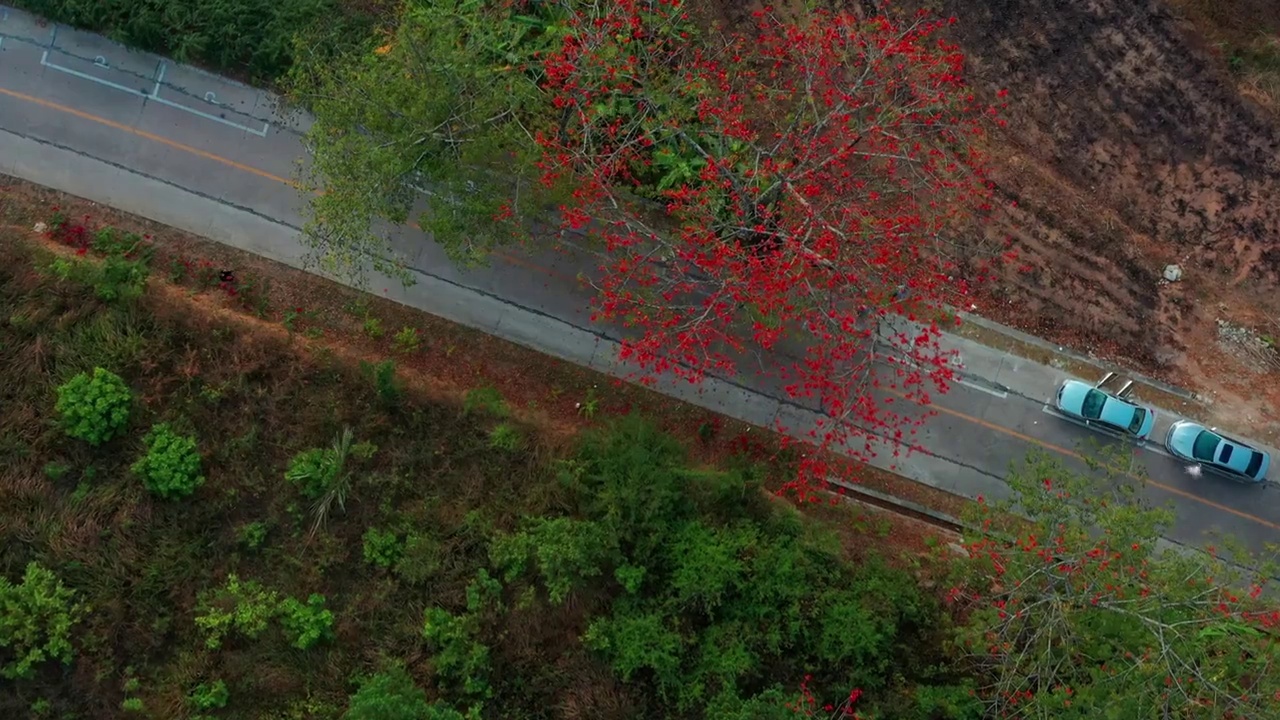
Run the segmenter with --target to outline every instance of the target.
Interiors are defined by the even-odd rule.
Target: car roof
[[[1231,447],[1231,452],[1226,462],[1219,463],[1237,472],[1244,473],[1255,451],[1251,448],[1233,439],[1224,437],[1223,442],[1218,449],[1218,457],[1220,458],[1226,447]]]
[[[1109,394],[1105,393],[1107,397],[1099,419],[1105,422],[1127,428],[1134,417],[1137,407],[1123,400],[1116,398]]]

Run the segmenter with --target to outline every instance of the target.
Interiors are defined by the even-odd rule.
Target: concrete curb
[[[1198,401],[1202,399],[1195,392],[1160,381],[1135,372],[1128,368],[1094,357],[1089,356],[980,316],[954,308],[948,308],[966,322],[1005,335],[1015,340],[1076,361],[1093,365],[1109,372],[1113,371],[1165,393],[1179,397],[1189,401]]]

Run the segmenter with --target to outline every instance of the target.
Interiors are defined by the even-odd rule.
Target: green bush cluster
[[[332,612],[325,608],[325,596],[318,594],[311,594],[305,604],[294,598],[286,598],[280,605],[281,623],[286,633],[291,639],[292,644],[299,649],[306,650],[323,640],[332,640],[334,636],[333,631],[334,617]]]
[[[123,302],[135,299],[142,295],[149,272],[145,262],[129,259],[117,254],[107,255],[101,262],[78,259],[56,258],[48,266],[49,271],[60,279],[78,283],[92,288],[99,299],[109,303]]]
[[[95,367],[91,375],[82,371],[58,388],[55,408],[68,435],[97,446],[115,437],[127,426],[133,397],[128,387],[120,377],[100,367]]]
[[[13,4],[56,21],[100,32],[121,43],[144,50],[170,55],[180,62],[190,62],[263,80],[275,80],[287,72],[293,62],[294,40],[299,33],[310,30],[322,33],[317,39],[349,46],[365,37],[371,20],[345,11],[343,4],[332,0],[185,0],[179,3],[168,0],[15,0]]]
[[[337,480],[342,473],[345,458],[333,449],[313,448],[298,453],[291,459],[284,478],[297,486],[304,496],[313,500],[323,496]]]
[[[204,633],[207,647],[218,650],[226,638],[233,633],[255,640],[267,628],[270,621],[275,615],[279,606],[277,594],[262,587],[258,582],[251,580],[241,581],[236,574],[229,574],[225,586],[216,590],[203,592],[198,599],[196,625]]]
[[[219,679],[209,683],[203,683],[194,688],[188,696],[189,701],[195,710],[206,710],[219,709],[225,707],[229,700],[229,691],[224,680]]]
[[[466,716],[441,703],[429,703],[425,692],[414,684],[412,679],[403,668],[395,667],[384,672],[360,679],[358,690],[351,696],[346,713],[342,716],[343,720],[465,720]]]
[[[202,592],[199,597],[195,622],[205,635],[206,645],[211,649],[219,649],[227,637],[234,633],[249,639],[257,639],[276,618],[290,643],[305,651],[320,642],[333,640],[334,614],[325,607],[326,597],[320,594],[311,594],[305,603],[292,597],[281,599],[277,593],[252,580],[243,581],[235,574],[229,574],[224,587]]]
[[[177,435],[167,423],[159,423],[154,426],[144,439],[147,449],[146,454],[132,466],[132,471],[141,478],[145,487],[151,492],[165,499],[174,499],[188,496],[204,483],[205,479],[201,472],[201,460],[194,437]]]
[[[388,568],[395,566],[400,559],[404,548],[404,543],[396,532],[389,530],[379,530],[375,528],[370,528],[363,534],[363,556],[366,562],[379,567]]]
[[[54,573],[36,562],[27,564],[22,582],[16,586],[0,576],[0,646],[8,660],[0,669],[0,676],[10,679],[33,677],[37,665],[47,660],[56,660],[65,664],[72,659],[71,629],[83,616],[84,608],[76,599],[76,592],[65,587]]]
[[[812,675],[811,688],[817,697],[837,697],[856,687],[881,700],[880,707],[858,706],[872,717],[926,718],[912,692],[922,683],[966,707],[951,718],[972,717],[973,702],[962,675],[943,670],[942,639],[947,620],[935,600],[922,592],[912,575],[871,559],[855,566],[848,562],[834,538],[815,534],[790,505],[770,503],[761,491],[764,474],[760,469],[691,472],[682,445],[641,422],[631,421],[590,438],[575,458],[564,464],[562,482],[575,499],[573,516],[528,518],[514,534],[496,536],[490,544],[490,560],[508,583],[534,580],[525,590],[543,590],[545,601],[558,606],[584,590],[596,597],[606,587],[610,596],[589,619],[582,643],[613,667],[619,679],[656,703],[648,708],[654,717],[783,718],[783,695],[794,692],[800,677]],[[460,621],[436,613],[430,623],[452,666],[463,667],[468,656]]]
[[[422,631],[422,635],[434,652],[433,663],[442,687],[448,691],[462,694],[471,700],[485,700],[493,695],[488,679],[490,668],[490,649],[478,639],[478,617],[473,613],[457,615],[441,608],[436,607],[425,610]]]

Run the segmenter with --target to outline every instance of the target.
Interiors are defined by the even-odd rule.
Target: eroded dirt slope
[[[1209,301],[1215,285],[1252,283],[1273,289],[1280,278],[1280,152],[1275,119],[1238,93],[1218,61],[1195,44],[1164,3],[1117,0],[949,0],[944,9],[960,18],[956,35],[970,55],[974,82],[989,89],[1002,85],[1010,89],[1009,126],[998,147],[1001,187],[1019,205],[1008,209],[992,230],[1010,232],[1022,247],[1029,271],[1010,275],[1013,303],[1037,314],[1044,329],[1075,330],[1107,350],[1152,365],[1179,365],[1194,325],[1204,321],[1193,309],[1194,300]],[[1160,270],[1173,261],[1187,268],[1187,280],[1173,285],[1160,283]]]

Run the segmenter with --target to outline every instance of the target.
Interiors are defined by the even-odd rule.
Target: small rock
[[[48,227],[45,222],[37,222],[33,228],[34,232],[39,233],[43,233],[47,231]]]
[[[1182,276],[1182,268],[1176,264],[1172,264],[1165,267],[1163,274],[1164,279],[1170,282],[1177,282]]]

